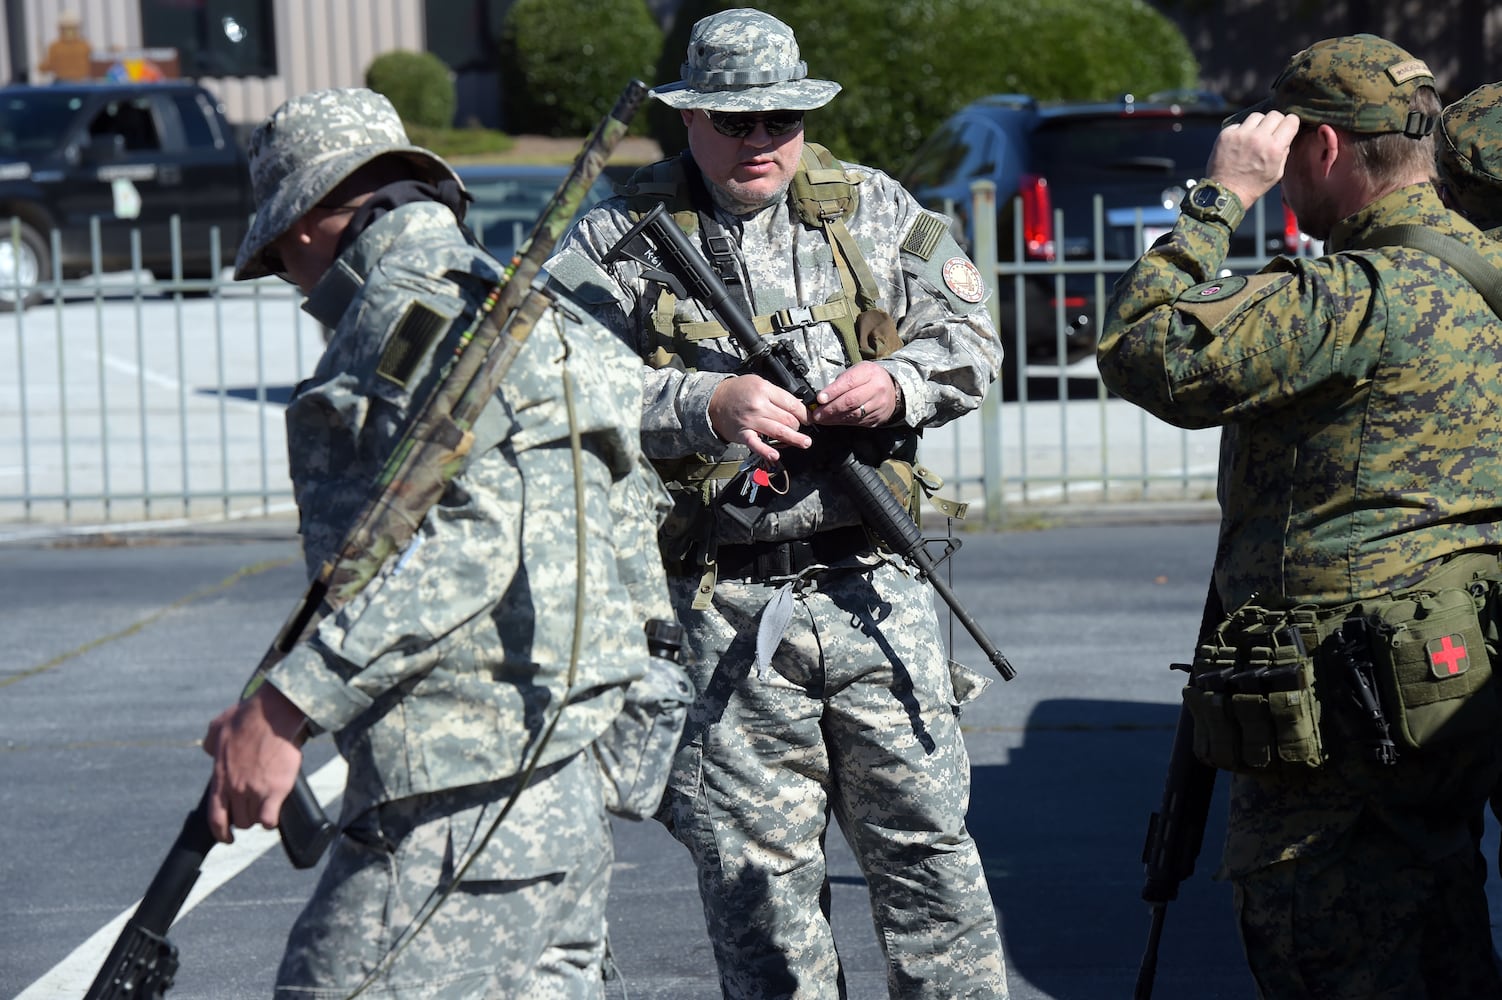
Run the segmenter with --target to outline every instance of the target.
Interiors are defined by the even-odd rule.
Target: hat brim
[[[1254,113],[1265,113],[1274,109],[1275,98],[1269,97],[1226,118],[1221,122],[1223,127],[1241,123],[1249,116]]]
[[[257,209],[249,230],[239,246],[233,276],[235,280],[248,280],[272,274],[264,259],[264,251],[299,219],[359,168],[380,157],[392,155],[402,156],[412,161],[431,178],[438,180],[451,179],[462,185],[450,165],[427,149],[409,145],[384,145],[345,150],[330,157],[315,159],[303,165],[282,180],[269,200]]]
[[[766,85],[714,90],[695,90],[688,83],[680,81],[655,88],[649,92],[651,96],[676,109],[742,112],[792,110],[805,111],[824,107],[842,88],[839,83],[813,78]]]

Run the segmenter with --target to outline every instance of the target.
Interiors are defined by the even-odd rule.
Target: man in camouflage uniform
[[[1117,283],[1098,355],[1106,386],[1176,426],[1224,426],[1219,490],[1223,515],[1213,581],[1223,607],[1318,608],[1319,620],[1339,621],[1357,601],[1381,609],[1392,594],[1419,587],[1465,586],[1476,576],[1495,577],[1502,538],[1502,429],[1494,403],[1502,381],[1502,324],[1470,282],[1437,256],[1384,242],[1376,230],[1404,223],[1444,235],[1502,264],[1502,250],[1441,203],[1431,182],[1438,101],[1428,67],[1389,41],[1365,34],[1325,40],[1294,56],[1264,102],[1227,125],[1173,229]],[[1499,774],[1494,696],[1489,685],[1475,694],[1483,731],[1423,749],[1399,748],[1396,764],[1377,763],[1340,739],[1352,710],[1340,700],[1327,647],[1313,649],[1314,683],[1328,755],[1319,766],[1235,773],[1222,874],[1233,881],[1243,943],[1262,998],[1477,998],[1502,996],[1492,951],[1478,839],[1480,811]],[[1218,277],[1232,232],[1249,206],[1278,180],[1304,231],[1326,242],[1327,257],[1277,260],[1252,277]]]
[[[624,688],[645,669],[644,619],[670,614],[653,529],[660,484],[640,460],[638,367],[613,336],[559,302],[543,314],[478,426],[468,464],[424,518],[411,545],[269,673],[266,685],[213,721],[204,746],[216,758],[208,815],[219,840],[257,822],[272,827],[300,764],[299,744],[307,730],[332,732],[349,766],[339,838],[311,900],[293,928],[277,979],[277,996],[348,996],[370,978],[366,997],[602,997],[604,909],[612,852],[599,775],[587,748],[621,710]],[[447,163],[409,142],[389,100],[369,90],[331,90],[292,98],[260,125],[250,143],[258,213],[235,262],[237,279],[281,273],[308,295],[304,308],[334,333],[312,376],[298,386],[286,412],[291,467],[309,573],[331,555],[395,442],[408,412],[500,278],[499,266],[461,226],[465,193]],[[457,887],[419,932],[415,925],[457,881]],[[570,645],[582,627],[585,652],[573,664]],[[583,436],[577,456],[568,439],[571,425]],[[575,600],[578,575],[585,580],[582,609]],[[576,386],[571,404],[564,400],[564,379]]]
[[[1438,134],[1436,167],[1441,194],[1445,202],[1494,238],[1502,238],[1502,84],[1494,83],[1481,86],[1446,108],[1442,115]]]
[[[984,308],[981,275],[948,236],[947,225],[880,171],[826,159],[803,143],[802,112],[826,105],[840,85],[808,77],[791,28],[761,11],[733,8],[694,25],[681,81],[654,89],[653,96],[682,113],[690,153],[640,172],[625,194],[594,208],[564,239],[548,270],[647,360],[643,444],[675,495],[675,512],[662,536],[674,606],[686,630],[697,693],[661,816],[693,856],[725,997],[814,999],[846,994],[829,924],[825,836],[833,812],[867,880],[892,997],[1005,997],[1005,973],[995,915],[978,851],[964,823],[971,780],[957,712],[984,681],[946,658],[930,592],[901,562],[877,550],[803,427],[854,430],[873,463],[903,455],[919,429],[943,423],[975,408],[998,370],[1002,349]],[[697,301],[676,301],[634,261],[598,265],[654,197],[680,209],[771,342],[788,339],[807,361],[820,404],[812,414],[794,395],[741,368],[746,355]],[[827,199],[825,215],[811,221],[795,203],[805,171]],[[851,353],[857,312],[888,334]]]

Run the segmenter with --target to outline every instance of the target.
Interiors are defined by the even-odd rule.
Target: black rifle
[[[1377,764],[1392,765],[1398,761],[1398,753],[1384,709],[1376,679],[1370,644],[1371,627],[1366,617],[1352,616],[1343,621],[1338,631],[1332,638],[1333,662],[1340,667],[1336,690],[1344,689],[1351,711],[1337,716],[1349,727],[1357,729],[1352,735],[1352,743],[1363,758]]]
[[[646,266],[644,276],[668,285],[679,298],[692,297],[704,305],[747,353],[743,367],[795,395],[807,408],[817,407],[817,390],[808,382],[808,366],[786,340],[770,346],[759,334],[719,275],[660,203],[631,228],[603,258],[604,265],[628,258]],[[1016,670],[936,572],[937,562],[926,549],[926,540],[915,522],[876,470],[858,459],[852,449],[849,432],[841,428],[809,428],[815,438],[821,464],[830,468],[855,502],[869,528],[892,551],[908,562],[945,602],[1005,681],[1013,678]],[[659,268],[638,248],[643,237],[662,259]],[[951,538],[942,560],[958,548],[960,541]]]
[[[1147,873],[1140,897],[1151,906],[1151,927],[1134,992],[1134,1000],[1150,1000],[1156,970],[1158,950],[1168,903],[1176,899],[1180,884],[1192,875],[1202,844],[1216,778],[1216,769],[1200,761],[1194,754],[1194,720],[1186,705],[1181,702],[1161,805],[1150,817],[1142,858]],[[1224,613],[1213,581],[1209,588],[1199,634],[1201,641],[1211,634]],[[1187,664],[1173,664],[1174,669],[1190,670]]]
[[[633,80],[587,141],[533,229],[518,259],[505,269],[503,282],[487,299],[482,313],[448,356],[430,394],[413,409],[400,439],[333,557],[324,563],[265,654],[241,697],[249,697],[264,680],[266,673],[316,630],[319,623],[358,594],[392,557],[403,550],[430,508],[462,466],[473,442],[472,425],[496,392],[536,322],[553,300],[532,283],[646,96],[646,85]],[[159,1000],[171,985],[178,966],[177,949],[164,937],[198,878],[203,860],[215,842],[207,821],[208,793],[206,789],[86,994],[84,1000]],[[314,867],[337,832],[302,775],[280,810],[278,828],[286,854],[297,868]]]

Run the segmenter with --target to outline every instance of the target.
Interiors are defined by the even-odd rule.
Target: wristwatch
[[[1237,196],[1218,182],[1208,179],[1202,179],[1186,194],[1181,203],[1181,210],[1193,218],[1206,222],[1219,222],[1234,231],[1244,218],[1245,210]]]

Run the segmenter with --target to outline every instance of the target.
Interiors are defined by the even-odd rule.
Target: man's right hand
[[[801,448],[811,447],[812,439],[798,429],[809,420],[808,410],[793,394],[756,375],[726,377],[714,390],[708,408],[710,423],[717,434],[726,442],[744,444],[756,454],[769,462],[779,461],[779,453],[773,445],[780,444]]]
[[[1275,111],[1253,112],[1244,121],[1226,127],[1220,134],[1211,152],[1207,175],[1238,196],[1244,209],[1250,210],[1251,206],[1281,180],[1291,145],[1299,130],[1299,120],[1296,115],[1288,115]]]
[[[209,793],[207,817],[214,838],[223,843],[233,843],[233,829],[261,825],[269,829],[277,827],[281,806],[296,782],[303,761],[300,746],[306,716],[271,684],[262,684],[255,693],[219,715],[211,722],[204,739],[204,750],[215,758]]]

